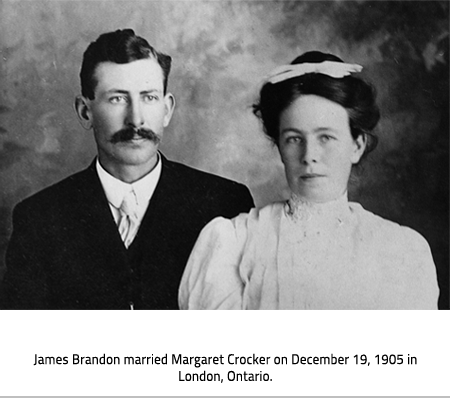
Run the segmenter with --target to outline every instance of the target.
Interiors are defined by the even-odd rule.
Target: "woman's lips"
[[[313,173],[309,173],[307,174],[302,174],[300,178],[304,180],[308,180],[317,178],[324,177],[324,175]]]

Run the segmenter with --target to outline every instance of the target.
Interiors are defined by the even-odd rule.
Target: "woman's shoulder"
[[[353,214],[357,217],[358,225],[364,232],[380,239],[386,243],[398,246],[402,243],[410,247],[418,246],[423,248],[424,246],[428,248],[428,244],[425,238],[417,231],[407,226],[402,225],[396,222],[384,218],[364,208],[361,204],[354,202],[350,202],[350,208]]]
[[[350,207],[357,220],[355,238],[361,245],[364,250],[365,256],[369,264],[374,264],[377,270],[385,276],[385,280],[401,294],[395,296],[396,308],[435,309],[439,292],[437,283],[436,270],[429,244],[421,234],[411,228],[386,219],[364,209],[361,205],[352,203]]]
[[[282,214],[284,214],[284,202],[275,202],[260,208],[253,208],[247,213],[242,213],[231,219],[220,217],[215,218],[208,223],[202,230],[197,240],[197,246],[201,246],[210,247],[214,246],[221,247],[227,246],[240,251],[249,241],[255,242],[259,240],[266,241],[261,237],[271,237],[276,236],[279,229],[280,221]]]
[[[243,229],[254,228],[269,222],[278,222],[284,211],[285,202],[275,202],[260,208],[253,208],[247,213],[242,213],[231,219],[222,217],[218,217],[209,222],[203,230],[212,230],[216,231],[234,229]]]

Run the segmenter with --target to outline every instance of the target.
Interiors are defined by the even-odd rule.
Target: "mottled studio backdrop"
[[[369,210],[420,231],[430,243],[438,270],[442,294],[441,307],[448,306],[449,239],[448,235],[449,139],[449,58],[449,3],[445,1],[327,1],[86,1],[0,0],[0,278],[4,270],[4,254],[11,231],[11,214],[13,206],[21,199],[87,166],[96,153],[92,135],[81,128],[73,110],[73,99],[79,92],[78,75],[83,51],[100,33],[130,26],[157,48],[173,56],[173,71],[168,85],[178,101],[175,116],[165,134],[162,150],[169,158],[243,182],[249,186],[259,206],[288,195],[283,169],[276,150],[263,136],[259,125],[251,110],[261,78],[275,66],[289,62],[300,53],[315,49],[335,53],[345,60],[362,64],[364,68],[363,76],[377,85],[382,113],[382,120],[377,130],[380,140],[379,147],[368,160],[362,173],[354,179],[350,192],[351,199],[359,201]]]

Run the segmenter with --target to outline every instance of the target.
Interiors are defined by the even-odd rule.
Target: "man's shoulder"
[[[87,183],[96,175],[92,173],[91,167],[70,175],[63,179],[31,195],[21,201],[18,205],[19,208],[40,207],[51,207],[50,203],[67,203],[72,201],[76,197],[83,194],[89,184]]]
[[[247,189],[243,184],[212,173],[201,170],[181,163],[166,159],[163,160],[163,174],[165,169],[171,177],[179,180],[190,185],[192,188],[197,186],[203,189],[211,187],[222,187],[225,189],[234,187],[238,188],[239,187]]]
[[[214,218],[218,216],[222,216],[226,218],[232,218],[236,216],[240,213],[249,211],[254,205],[253,199],[249,190],[245,185],[214,174],[210,173],[176,162],[163,158],[163,168],[158,192],[159,198],[164,197],[165,206],[170,206],[182,208],[184,213],[194,215],[202,225]]]

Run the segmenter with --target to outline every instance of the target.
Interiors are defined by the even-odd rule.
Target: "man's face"
[[[86,106],[86,115],[92,126],[98,150],[99,160],[103,167],[115,176],[120,175],[121,171],[128,168],[140,171],[141,177],[149,172],[157,162],[157,150],[165,128],[170,122],[174,105],[174,100],[171,94],[164,95],[163,72],[156,60],[148,58],[124,64],[108,62],[99,63],[95,71],[95,78],[97,82],[94,100],[83,99]]]

